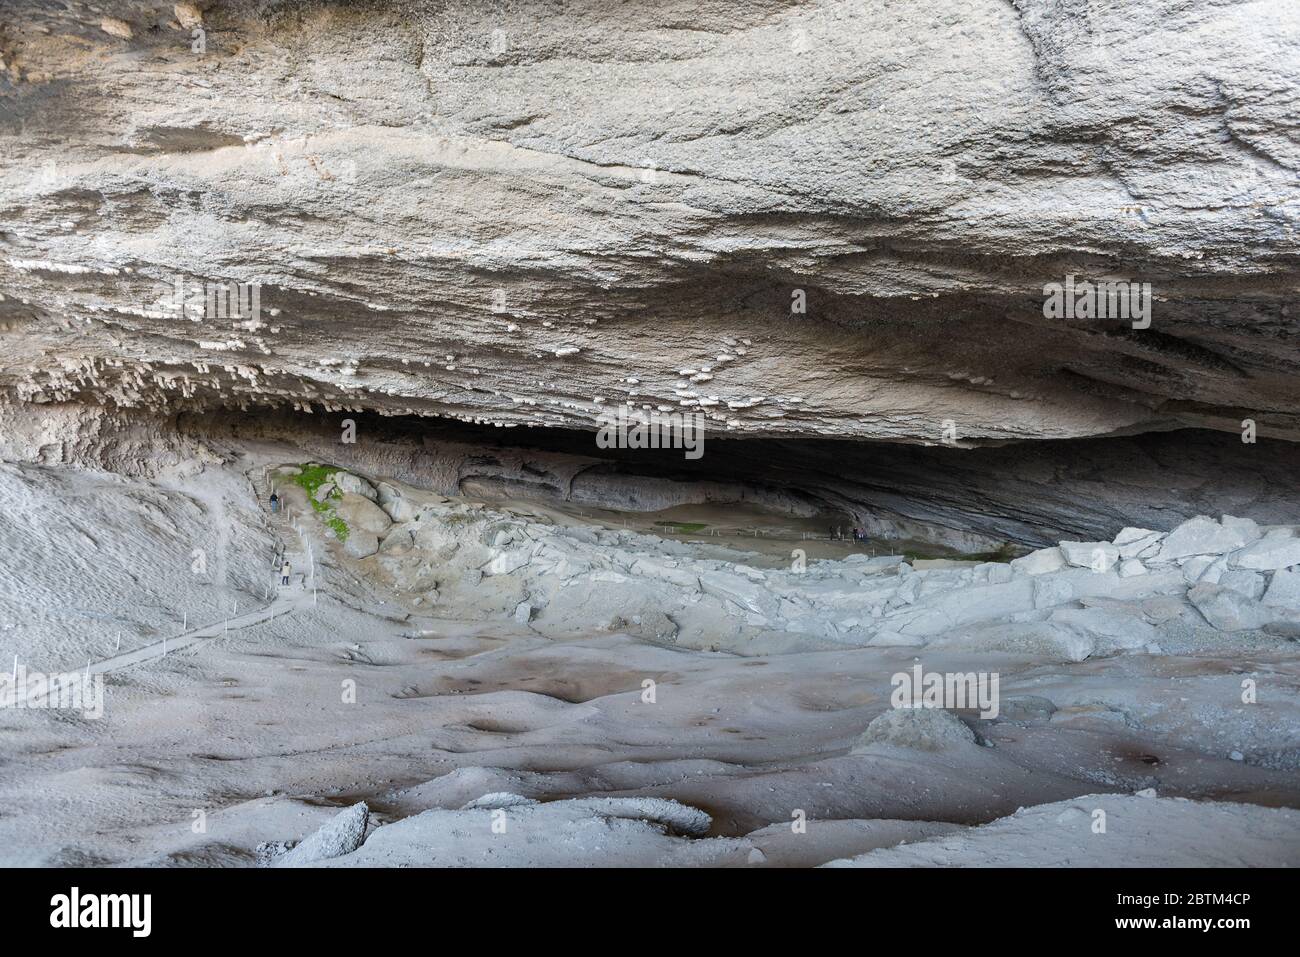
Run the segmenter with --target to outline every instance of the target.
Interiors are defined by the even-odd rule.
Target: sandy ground
[[[106,708],[99,721],[63,711],[0,709],[0,864],[253,864],[261,842],[299,840],[358,800],[369,805],[371,830],[362,848],[325,864],[810,866],[849,858],[887,864],[1300,864],[1300,778],[1292,761],[1300,709],[1300,661],[1288,649],[1124,655],[1071,662],[1003,652],[926,648],[928,670],[999,671],[1004,710],[994,721],[963,714],[978,741],[934,751],[858,743],[866,726],[889,707],[890,677],[920,660],[914,647],[848,648],[753,657],[602,633],[555,641],[512,619],[464,622],[415,612],[321,538],[314,539],[319,591],[275,589],[270,570],[275,534],[244,475],[260,461],[153,484],[94,474],[5,465],[0,481],[7,547],[0,556],[4,625],[1,655],[50,670],[80,668],[188,631],[193,641],[105,666]],[[629,804],[592,805],[593,798],[670,799],[708,814],[707,832],[687,836]],[[1249,707],[1240,702],[1241,675],[1266,676],[1269,693]],[[501,792],[542,802],[495,809],[463,805]],[[1092,838],[1095,809],[1108,809],[1110,840]],[[206,573],[192,571],[194,548],[206,549]],[[1149,839],[1117,851],[1139,826]],[[1277,760],[1233,761],[1234,749]],[[1148,788],[1160,797],[1124,797]],[[551,521],[577,520],[550,509]]]

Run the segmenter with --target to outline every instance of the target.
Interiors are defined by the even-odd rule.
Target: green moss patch
[[[332,502],[342,498],[342,492],[335,486],[325,501],[318,501],[316,495],[320,488],[332,480],[338,469],[313,463],[300,465],[301,474],[289,476],[290,480],[305,490],[308,497],[308,502],[321,519],[334,533],[339,542],[346,542],[351,530],[344,520],[338,515]]]

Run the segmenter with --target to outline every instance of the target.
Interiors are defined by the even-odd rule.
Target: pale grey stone
[[[1249,540],[1244,529],[1234,526],[1225,527],[1208,516],[1197,516],[1176,527],[1162,543],[1158,556],[1161,561],[1170,561],[1189,556],[1206,555],[1219,555],[1241,547]]]
[[[1262,603],[1269,606],[1278,607],[1295,611],[1300,611],[1300,573],[1293,571],[1282,569],[1274,572],[1271,579],[1267,590],[1262,599]]]
[[[294,867],[339,857],[352,852],[362,845],[365,838],[369,817],[368,806],[364,803],[359,803],[342,811],[319,829],[287,852],[271,861],[274,867]]]
[[[349,472],[339,471],[330,476],[332,480],[343,493],[361,496],[373,502],[378,502],[378,493],[374,486],[367,480]]]
[[[1097,608],[1058,609],[1052,613],[1049,620],[1078,630],[1093,638],[1095,647],[1097,651],[1130,650],[1141,648],[1157,639],[1158,635],[1155,628],[1137,617]]]
[[[1065,567],[1067,561],[1058,545],[1034,551],[1010,562],[1010,566],[1014,571],[1029,575],[1041,575],[1057,571]]]
[[[1300,564],[1300,539],[1289,529],[1271,531],[1262,538],[1245,548],[1229,556],[1229,564],[1235,567],[1257,570],[1276,570]]]
[[[1196,556],[1183,561],[1181,566],[1184,580],[1189,584],[1196,584],[1215,561],[1215,560],[1207,556]]]
[[[1259,600],[1264,593],[1265,585],[1264,577],[1260,573],[1245,569],[1226,570],[1219,578],[1217,584],[1237,592],[1252,601]]]
[[[1135,558],[1131,558],[1121,562],[1119,570],[1120,577],[1132,577],[1147,574],[1147,570],[1141,561]]]
[[[499,552],[483,567],[482,571],[485,576],[497,576],[510,574],[529,564],[532,559],[528,551],[521,549]]]
[[[1067,564],[1076,567],[1088,568],[1098,573],[1109,571],[1115,564],[1119,556],[1119,550],[1109,542],[1085,542],[1061,541],[1060,548]]]
[[[949,711],[939,708],[892,708],[878,716],[869,723],[853,750],[857,751],[883,745],[930,751],[939,751],[976,743],[975,735],[967,725]]]
[[[1258,523],[1248,518],[1241,518],[1229,515],[1223,515],[1219,523],[1225,527],[1239,530],[1248,543],[1261,537],[1262,533]]]
[[[1165,537],[1163,533],[1153,530],[1131,527],[1125,527],[1115,538],[1113,542],[1117,547],[1120,559],[1130,559],[1138,557],[1143,552],[1154,549]]]
[[[367,498],[352,493],[348,493],[332,502],[337,516],[343,520],[352,531],[363,530],[378,535],[386,533],[392,525],[392,520],[383,510]]]
[[[1274,620],[1275,616],[1259,603],[1252,600],[1231,589],[1218,585],[1205,583],[1193,586],[1188,593],[1188,598],[1210,624],[1223,631],[1234,631],[1258,629]]]
[[[1033,608],[1040,609],[1053,607],[1075,599],[1075,591],[1070,582],[1062,579],[1048,578],[1036,580],[1033,595]]]
[[[379,547],[379,540],[376,534],[367,530],[357,528],[349,531],[343,545],[344,551],[353,558],[362,559],[375,554]]]

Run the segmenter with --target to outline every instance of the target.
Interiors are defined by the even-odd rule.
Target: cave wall
[[[177,426],[186,443],[234,457],[250,442],[272,442],[311,458],[450,495],[473,494],[580,504],[627,510],[654,511],[682,504],[746,504],[795,515],[835,512],[883,537],[917,539],[966,550],[980,550],[1006,542],[1035,547],[1065,539],[1108,540],[1126,525],[1166,531],[1196,514],[1241,516],[1266,524],[1293,524],[1300,520],[1300,446],[1272,439],[1245,444],[1241,438],[1207,430],[1186,430],[1099,439],[1026,442],[972,449],[824,440],[737,439],[705,435],[702,457],[692,460],[680,450],[599,449],[591,433],[554,429],[508,429],[375,416],[225,413],[181,416]]]

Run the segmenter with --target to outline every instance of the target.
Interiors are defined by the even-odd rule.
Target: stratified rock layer
[[[130,406],[286,405],[377,410],[589,429],[601,408],[700,411],[737,435],[869,437],[911,442],[1081,437],[1186,424],[1298,438],[1296,316],[1300,21],[1292,0],[1207,4],[954,0],[910,2],[673,2],[646,7],[603,4],[216,4],[114,3],[112,23],[86,5],[17,0],[0,13],[0,387],[20,401],[86,400]],[[1044,285],[1071,276],[1152,283],[1151,328],[1116,321],[1044,318]],[[185,318],[166,307],[175,282],[258,284],[257,317]]]

